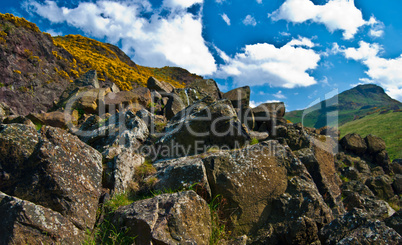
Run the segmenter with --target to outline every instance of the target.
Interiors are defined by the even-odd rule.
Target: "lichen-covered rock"
[[[26,117],[29,119],[34,123],[37,125],[46,125],[65,129],[69,123],[76,121],[76,119],[66,112],[54,111],[55,112],[43,113],[38,113],[30,114]]]
[[[402,209],[400,209],[400,210],[390,217],[386,219],[385,220],[386,225],[392,228],[402,236]]]
[[[323,200],[305,167],[287,148],[281,145],[276,141],[268,141],[236,151],[212,153],[206,155],[203,159],[207,172],[209,182],[213,196],[220,195],[228,201],[225,209],[226,215],[229,219],[229,223],[235,234],[242,234],[255,233],[267,223],[282,223],[286,226],[291,221],[303,216],[309,217],[317,223],[322,225],[332,221],[332,213]],[[281,233],[281,237],[286,235]]]
[[[157,162],[153,164],[157,171],[155,175],[150,177],[156,177],[158,180],[154,188],[157,190],[180,190],[184,188],[188,188],[191,186],[196,185],[195,187],[198,193],[206,199],[211,197],[211,191],[209,185],[205,168],[203,162],[199,158],[195,158],[183,157],[183,158],[161,161]]]
[[[360,155],[364,153],[366,151],[367,147],[366,143],[365,143],[364,139],[361,138],[361,136],[355,133],[351,133],[353,134],[348,134],[343,137],[340,141],[340,145],[342,146],[344,150]]]
[[[116,110],[120,111],[124,108],[129,108],[135,110],[135,112],[141,109],[149,106],[152,102],[152,98],[149,89],[139,87],[131,91],[122,91],[115,93],[110,93],[105,96],[104,104],[105,104],[106,111],[113,112]]]
[[[215,99],[216,100],[222,99],[222,95],[215,81],[211,79],[196,79],[188,84],[187,87],[196,90],[199,95],[199,99],[201,99],[207,96],[209,96]]]
[[[0,244],[69,244],[81,244],[84,238],[84,231],[80,230],[70,221],[59,213],[52,210],[25,200],[10,196],[0,192],[0,215],[2,220],[0,223]]]
[[[402,175],[400,174],[396,174],[394,177],[394,182],[393,180],[392,186],[396,194],[398,195],[402,194]]]
[[[341,200],[341,191],[339,187],[342,183],[339,177],[336,172],[333,153],[328,151],[330,149],[325,150],[315,145],[310,149],[303,149],[296,152],[295,153],[307,168],[325,201],[333,211],[335,213],[339,215],[344,212],[343,206]]]
[[[197,108],[198,104],[202,104],[204,99],[184,111],[181,118],[177,118],[170,123],[165,129],[166,133],[159,140],[157,144],[168,147],[167,154],[161,157],[181,157],[204,152],[210,147],[224,147],[228,149],[244,146],[250,139],[246,130],[239,120],[231,104],[228,100],[220,100],[212,103],[202,108]]]
[[[380,175],[382,176],[372,177],[366,180],[365,184],[369,187],[376,196],[384,200],[387,200],[391,198],[395,195],[392,186],[392,179],[387,175]]]
[[[204,245],[209,244],[209,240],[211,233],[211,220],[209,207],[205,201],[193,191],[188,191],[171,194],[163,194],[150,199],[143,200],[135,202],[130,205],[121,207],[114,212],[112,221],[116,228],[126,228],[129,236],[136,236],[135,244],[197,244]]]
[[[100,194],[102,170],[102,159],[101,154],[72,135],[59,128],[44,126],[38,134],[33,128],[17,124],[0,126],[0,161],[1,171],[7,173],[9,178],[5,181],[0,181],[0,191],[51,209],[60,213],[82,230],[92,229],[95,222],[98,201]]]
[[[390,228],[383,223],[377,220],[371,220],[366,213],[359,209],[354,209],[342,217],[341,217],[333,221],[322,229],[320,232],[320,239],[325,244],[396,244],[394,245],[402,243],[402,238],[394,229]]]

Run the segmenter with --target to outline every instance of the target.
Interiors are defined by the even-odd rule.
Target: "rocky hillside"
[[[304,125],[308,127],[314,127],[319,128],[327,125],[327,115],[331,113],[332,111],[337,110],[339,115],[338,122],[340,126],[348,122],[355,120],[368,114],[384,111],[402,109],[402,104],[398,101],[391,98],[385,93],[383,88],[373,84],[368,84],[366,85],[359,85],[356,87],[341,93],[337,96],[338,101],[336,103],[336,98],[331,98],[304,110],[293,111],[286,114],[287,119],[295,123],[301,122],[303,116],[303,112],[307,110],[312,110],[312,112],[307,114],[304,118]]]
[[[23,112],[7,103],[0,103],[0,228],[0,244],[253,244],[402,244],[402,159],[390,161],[384,140],[374,135],[347,134],[340,139],[338,131],[332,128],[308,128],[284,120],[285,108],[283,103],[268,103],[250,109],[250,88],[246,86],[222,94],[214,80],[194,79],[179,68],[163,70],[173,79],[184,78],[181,86],[177,87],[153,76],[147,78],[145,87],[119,87],[118,82],[112,83],[112,74],[97,69],[105,64],[79,60],[59,45],[60,59],[52,53],[56,64],[71,56],[71,67],[79,72],[78,77],[55,92],[54,87],[41,87],[43,92],[54,95],[56,102],[51,107],[36,101],[43,109],[42,113],[25,105]],[[108,45],[103,45],[113,58],[123,62],[125,56]],[[86,64],[90,70],[80,75],[80,64]],[[127,66],[140,70],[140,66],[125,60]],[[38,38],[52,41],[49,37],[36,31]],[[16,79],[7,83],[7,89],[16,83],[24,81]],[[21,19],[15,19],[14,27],[19,30]],[[27,31],[35,27],[21,27]],[[16,53],[18,48],[9,46]]]
[[[184,84],[202,78],[183,69],[170,67],[160,68],[150,68],[137,65],[123,52],[115,46],[77,35],[69,35],[65,37],[57,37],[53,39],[49,34],[41,32],[38,27],[22,18],[16,17],[10,14],[0,14],[0,101],[6,104],[19,114],[26,115],[32,112],[45,112],[54,106],[61,94],[71,82],[91,70],[96,70],[100,83],[100,87],[110,86],[114,83],[122,90],[130,90],[134,87],[145,86],[148,78],[152,76],[165,81],[178,88],[183,88]]]

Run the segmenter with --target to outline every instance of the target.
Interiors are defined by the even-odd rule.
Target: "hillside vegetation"
[[[151,76],[169,83],[178,88],[184,87],[184,83],[167,75],[170,72],[163,72],[169,68],[151,68],[138,65],[131,61],[129,57],[116,47],[110,44],[106,44],[89,38],[78,35],[68,35],[64,37],[55,37],[54,40],[56,46],[64,48],[74,56],[77,61],[76,73],[77,77],[90,70],[97,70],[99,80],[104,81],[108,80],[114,83],[123,90],[131,90],[133,85],[137,84],[141,86],[146,86],[147,79]],[[193,75],[195,77],[199,76]]]
[[[336,97],[323,101],[309,108],[318,108],[304,117],[303,124],[308,127],[320,128],[327,125],[327,116],[332,112],[337,111],[338,115],[338,123],[341,125],[378,110],[397,109],[402,107],[401,103],[389,97],[380,86],[372,84],[368,84],[364,85],[361,85],[341,93],[337,97],[338,100],[336,104]],[[298,123],[302,121],[303,113],[304,109],[290,112],[285,115],[285,118],[295,123]],[[335,126],[330,123],[329,121],[328,126]]]
[[[350,122],[346,123],[339,128],[341,133],[341,137],[349,133],[357,133],[364,137],[369,134],[373,134],[382,138],[386,142],[387,150],[392,161],[394,159],[402,158],[402,131],[400,130],[402,127],[402,111],[395,111],[382,114],[378,112]]]

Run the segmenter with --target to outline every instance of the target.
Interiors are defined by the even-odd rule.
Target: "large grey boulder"
[[[211,220],[210,211],[207,203],[193,191],[187,191],[171,194],[163,194],[150,199],[138,201],[126,206],[121,207],[114,212],[112,222],[116,228],[120,228],[127,229],[127,236],[136,237],[135,244],[200,244],[204,245],[209,244],[209,240],[211,233]]]
[[[290,149],[283,146],[276,141],[266,141],[243,149],[232,151],[224,151],[201,155],[205,165],[211,190],[213,196],[219,195],[228,202],[223,211],[228,218],[235,235],[244,234],[256,234],[269,223],[277,224],[272,234],[282,238],[287,236],[280,227],[289,227],[292,221],[304,216],[309,217],[317,226],[321,226],[332,221],[332,213],[320,194],[313,180],[305,167],[293,154]]]
[[[84,231],[79,229],[69,220],[54,210],[14,197],[8,195],[0,192],[0,215],[2,220],[0,223],[0,244],[69,244],[81,244],[84,238]]]
[[[187,88],[191,88],[189,89],[195,90],[198,95],[199,99],[201,99],[207,96],[209,96],[214,99],[218,100],[223,98],[219,89],[216,82],[214,80],[210,79],[196,79],[189,84],[188,83]]]
[[[154,187],[154,189],[163,191],[168,190],[173,190],[173,191],[191,187],[195,189],[202,196],[206,199],[211,198],[211,191],[209,185],[205,168],[203,162],[199,158],[183,157],[184,158],[173,159],[169,160],[159,161],[153,164],[157,171],[157,173],[150,177],[156,177],[158,180]]]
[[[47,126],[42,128],[39,133],[32,127],[16,124],[0,125],[0,171],[5,178],[0,182],[0,191],[12,196],[20,198],[51,209],[58,212],[69,220],[81,230],[92,229],[95,223],[98,202],[100,195],[102,171],[102,159],[101,154],[72,135],[61,129]]]
[[[354,154],[360,155],[364,153],[366,151],[367,147],[366,143],[365,143],[364,139],[362,139],[360,135],[355,133],[351,133],[353,134],[348,134],[343,137],[340,141],[340,145],[344,148],[343,149],[349,152],[356,153]]]
[[[167,153],[164,157],[180,157],[204,152],[210,147],[214,146],[219,147],[223,147],[231,149],[238,147],[244,146],[250,139],[246,129],[239,120],[231,104],[228,100],[221,100],[214,102],[210,100],[206,103],[205,102],[211,97],[207,97],[197,103],[182,111],[179,116],[174,118],[169,125],[165,128],[166,133],[159,140],[157,144],[168,148]]]

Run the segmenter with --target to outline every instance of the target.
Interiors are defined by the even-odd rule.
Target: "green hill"
[[[341,125],[364,116],[368,114],[386,110],[390,110],[402,108],[402,103],[391,98],[384,92],[383,88],[373,84],[368,84],[366,85],[360,85],[349,90],[343,92],[338,95],[338,102],[336,103],[336,97],[330,98],[304,110],[299,110],[290,112],[285,115],[285,118],[295,123],[302,122],[303,113],[306,113],[303,120],[304,126],[311,127],[320,128],[327,125],[327,114],[331,120],[331,115],[334,115],[334,111],[338,113],[338,124]],[[328,125],[331,126],[335,126],[329,120]]]
[[[344,125],[340,126],[341,137],[349,133],[357,133],[364,137],[369,134],[373,134],[382,138],[383,138],[386,143],[388,152],[390,156],[391,160],[399,158],[402,158],[402,111],[398,110],[382,113],[384,114],[378,112],[370,115],[365,116],[357,120],[345,123]]]

